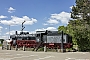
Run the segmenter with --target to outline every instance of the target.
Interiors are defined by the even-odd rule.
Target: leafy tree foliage
[[[76,19],[78,19],[87,20],[85,21],[84,22],[90,23],[90,0],[76,0],[76,6],[73,6],[71,14],[71,18]]]
[[[79,51],[90,51],[90,27],[89,29],[90,25],[90,0],[76,0],[76,6],[73,6],[71,13],[71,18],[75,19],[74,20],[70,20],[68,25],[66,27],[62,26],[59,26],[58,29],[59,31],[62,30],[66,33],[70,34],[72,36],[73,40],[73,44],[77,44],[79,49]]]
[[[76,6],[73,6],[71,14],[71,18],[75,19],[77,19],[71,22],[71,20],[69,24],[73,26],[73,28],[74,34],[73,32],[74,35],[75,40],[76,39],[78,46],[79,50],[81,51],[85,51],[90,50],[90,28],[89,30],[90,22],[90,9],[89,11],[90,7],[90,0],[76,0]]]
[[[69,24],[72,26],[71,30],[73,30],[72,34],[74,35],[72,35],[74,39],[75,39],[79,49],[79,51],[86,51],[90,50],[90,29],[88,29],[88,26],[90,25],[87,24],[84,25],[82,21],[83,20],[73,20],[73,23],[74,24]],[[70,21],[71,23],[72,23],[72,21]],[[87,27],[84,26],[86,25]]]

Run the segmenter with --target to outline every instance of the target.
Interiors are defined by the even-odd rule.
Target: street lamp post
[[[10,39],[10,24],[9,27],[9,35],[8,39]]]

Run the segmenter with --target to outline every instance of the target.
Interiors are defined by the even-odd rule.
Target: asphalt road
[[[90,53],[88,52],[70,52],[66,53],[54,52],[38,52],[26,51],[22,51],[8,50],[1,50],[1,47],[0,49],[0,60],[90,60]]]

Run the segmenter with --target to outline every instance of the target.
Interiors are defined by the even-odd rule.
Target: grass
[[[1,47],[3,45],[1,44],[0,44]]]

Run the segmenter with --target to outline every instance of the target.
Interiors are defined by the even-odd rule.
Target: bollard
[[[57,52],[61,52],[61,50],[59,49],[57,49]]]
[[[11,50],[11,46],[12,45],[8,44],[8,50]]]
[[[47,47],[45,45],[44,47],[44,52],[48,51],[47,50]]]
[[[23,46],[23,51],[25,51],[25,46]]]
[[[9,47],[11,51],[11,44]]]
[[[9,50],[9,45],[7,45],[7,50]]]
[[[2,46],[2,51],[4,48],[2,44]]]
[[[64,49],[61,49],[61,53],[65,52],[64,51]]]
[[[17,51],[18,50],[18,46],[16,44],[15,48],[17,48],[15,50]]]

